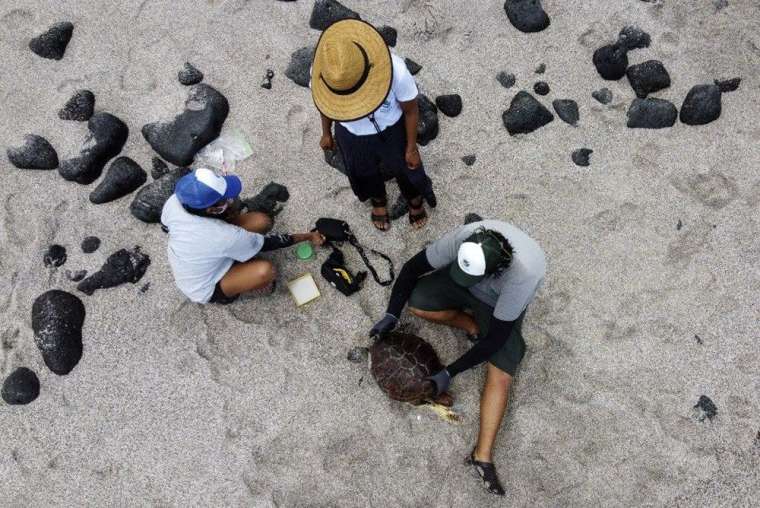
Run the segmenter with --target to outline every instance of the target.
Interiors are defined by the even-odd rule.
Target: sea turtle
[[[371,374],[383,392],[392,399],[417,405],[427,405],[446,421],[457,421],[458,417],[450,408],[453,403],[453,398],[447,392],[435,398],[433,383],[425,379],[443,368],[438,356],[432,346],[425,340],[411,333],[399,332],[391,332],[376,341],[369,349]]]

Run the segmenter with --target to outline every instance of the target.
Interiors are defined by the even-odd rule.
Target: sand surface
[[[397,265],[473,212],[514,222],[540,242],[549,258],[546,282],[524,324],[527,349],[494,456],[509,496],[502,500],[488,495],[462,464],[476,437],[483,368],[460,375],[452,385],[463,422],[450,426],[428,411],[389,401],[376,387],[366,367],[346,361],[347,350],[366,343],[365,333],[383,310],[390,291],[373,283],[349,299],[326,286],[317,274],[325,252],[309,263],[297,261],[292,251],[275,254],[283,281],[309,270],[318,280],[324,297],[297,311],[282,283],[272,299],[245,299],[229,307],[190,305],[175,288],[165,255],[165,236],[157,226],[140,223],[128,213],[129,197],[97,207],[87,200],[91,188],[64,181],[56,172],[19,171],[2,158],[0,196],[0,373],[4,377],[19,365],[35,369],[43,386],[39,398],[28,406],[0,405],[0,506],[212,506],[748,506],[756,502],[760,483],[760,327],[760,175],[760,4],[753,0],[731,0],[719,12],[710,0],[666,0],[659,5],[633,0],[543,1],[553,25],[541,34],[523,35],[510,25],[499,0],[345,0],[345,4],[376,25],[390,24],[400,31],[396,52],[422,64],[417,83],[426,94],[461,93],[465,111],[456,119],[440,116],[441,134],[421,151],[441,201],[428,228],[417,234],[401,220],[385,236],[370,228],[367,209],[353,198],[345,178],[324,163],[318,147],[319,123],[308,92],[283,76],[292,51],[317,41],[319,33],[307,27],[312,1],[0,0],[0,148],[17,143],[25,132],[47,137],[63,159],[78,153],[87,125],[58,120],[57,111],[77,88],[95,92],[97,110],[113,113],[128,123],[131,133],[123,153],[149,169],[152,151],[140,134],[142,124],[179,113],[186,91],[175,78],[184,61],[192,61],[231,102],[227,126],[242,129],[256,152],[237,169],[251,194],[273,179],[288,186],[293,198],[279,218],[279,230],[304,231],[320,215],[348,219],[363,242],[391,253]],[[723,116],[711,125],[650,131],[626,129],[626,110],[634,95],[626,80],[604,83],[590,62],[594,49],[613,40],[625,24],[638,24],[652,35],[652,48],[631,52],[631,63],[660,58],[671,73],[672,87],[654,95],[680,103],[693,85],[741,75],[741,89],[723,97]],[[34,344],[30,315],[33,299],[53,287],[76,292],[63,269],[96,270],[112,251],[140,244],[151,257],[146,294],[130,284],[82,297],[87,309],[83,359],[69,376],[56,376],[46,368]],[[541,102],[570,97],[579,103],[582,121],[575,129],[558,120],[522,138],[508,136],[500,116],[517,90],[530,89],[537,79],[547,80],[553,92]],[[61,19],[75,23],[74,36],[62,61],[42,60],[27,49],[28,40]],[[405,317],[449,362],[467,349],[463,335]],[[68,247],[69,261],[55,272],[43,268],[42,253],[51,242]],[[710,396],[720,411],[713,421],[697,422],[691,408],[702,394]],[[590,168],[574,167],[569,154],[581,146],[594,149]],[[104,239],[99,252],[85,256],[78,244],[91,233]],[[516,73],[518,85],[507,91],[493,79],[500,69]],[[593,101],[591,91],[607,85],[616,97],[608,107]],[[276,71],[271,91],[258,87],[267,67]],[[459,161],[466,154],[478,155],[472,168]],[[548,69],[540,78],[532,72],[543,61]]]

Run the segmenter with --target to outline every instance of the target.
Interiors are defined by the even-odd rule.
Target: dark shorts
[[[230,304],[237,300],[238,296],[230,297],[226,296],[222,290],[219,281],[215,286],[214,291],[210,300],[209,299],[209,303],[214,303],[224,305]]]
[[[421,310],[431,312],[449,310],[467,311],[472,315],[479,328],[481,337],[485,336],[488,332],[494,308],[482,302],[476,298],[465,288],[455,283],[448,274],[448,270],[444,269],[432,273],[420,279],[412,293],[409,302],[409,306]],[[505,345],[489,359],[489,363],[514,377],[518,366],[524,356],[526,348],[521,331],[525,310],[517,320]]]

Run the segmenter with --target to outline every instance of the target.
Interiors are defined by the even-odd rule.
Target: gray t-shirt
[[[504,321],[515,321],[534,297],[543,282],[546,268],[545,254],[539,245],[524,232],[512,225],[505,222],[493,220],[485,220],[460,227],[446,234],[442,238],[428,246],[426,250],[426,257],[431,266],[436,269],[441,269],[456,261],[459,247],[477,228],[482,227],[501,233],[513,247],[513,259],[510,267],[497,277],[488,277],[469,289],[472,295],[481,301],[494,308],[494,317]]]
[[[201,217],[188,213],[182,206],[175,195],[172,195],[162,209],[161,222],[169,229],[169,238],[167,248],[169,262],[178,288],[193,302],[207,303],[213,294],[216,285],[229,270],[235,261],[245,262],[260,252],[264,242],[264,237],[218,219]]]

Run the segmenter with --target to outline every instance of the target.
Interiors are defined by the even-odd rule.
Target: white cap
[[[471,242],[463,242],[458,251],[458,265],[462,272],[468,275],[476,277],[483,277],[486,273],[486,260],[484,252],[479,243]]]

